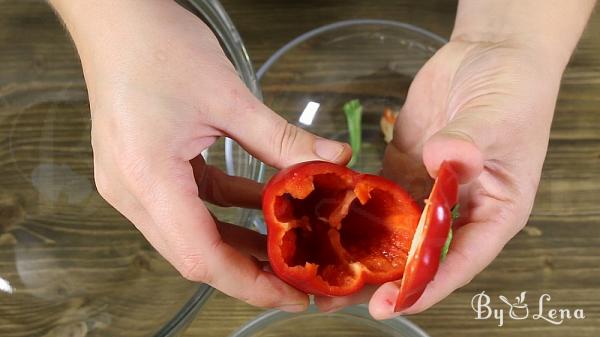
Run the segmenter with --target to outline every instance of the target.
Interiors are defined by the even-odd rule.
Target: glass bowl
[[[380,122],[387,108],[392,115],[402,109],[409,87],[416,74],[435,52],[447,42],[444,38],[409,24],[384,20],[361,19],[333,23],[310,31],[292,40],[272,55],[257,72],[265,104],[285,118],[291,123],[320,136],[350,143],[349,128],[343,106],[351,100],[359,100],[363,109],[361,127],[362,142],[359,155],[352,168],[358,171],[377,174],[380,170],[386,143]],[[365,306],[349,307],[337,313],[319,313],[313,306],[307,313],[291,314],[278,311],[269,311],[247,324],[231,337],[322,336],[401,336],[405,337],[428,336],[407,319],[401,318],[380,322],[371,319]],[[262,165],[259,179],[265,182],[276,170]],[[261,216],[255,216],[254,225],[263,232],[267,232]]]
[[[367,307],[363,305],[346,308],[334,313],[320,313],[312,306],[307,312],[296,314],[288,313],[276,310],[268,311],[260,315],[254,320],[246,324],[229,337],[337,337],[429,337],[426,333],[413,323],[402,317],[381,321],[375,321],[370,318]]]
[[[393,21],[364,19],[337,22],[310,31],[292,40],[272,55],[257,72],[265,104],[279,113],[291,123],[320,136],[350,143],[348,122],[343,108],[346,102],[358,99],[362,107],[360,153],[352,168],[358,171],[376,174],[380,170],[386,143],[381,123],[386,108],[392,113],[398,112],[404,103],[410,84],[418,71],[436,51],[447,42],[444,38],[411,25]],[[407,319],[402,318],[381,322],[371,319],[365,306],[356,306],[334,313],[320,313],[314,308],[303,314],[292,314],[276,311],[267,312],[234,333],[231,337],[323,336],[428,336]],[[264,181],[275,173],[274,169],[262,165],[260,179]],[[255,216],[254,223],[262,232],[267,232],[261,216]]]
[[[292,123],[317,135],[350,143],[347,120],[343,108],[345,103],[358,98],[362,107],[362,139],[360,153],[351,169],[363,172],[376,174],[380,170],[386,144],[381,126],[381,120],[386,108],[393,114],[398,112],[404,103],[410,84],[418,71],[433,54],[447,42],[444,38],[412,25],[394,21],[369,19],[358,19],[333,23],[310,31],[290,41],[271,56],[257,72],[265,104]],[[262,166],[259,179],[265,181],[276,172],[273,168]],[[267,232],[260,216],[256,216],[253,222],[262,232]]]
[[[40,0],[12,6],[16,10],[2,15],[15,28],[14,33],[1,36],[0,63],[4,66],[0,75],[0,198],[0,336],[43,336],[47,337],[86,336],[134,337],[139,336],[176,336],[193,317],[211,293],[209,286],[186,281],[152,249],[135,227],[99,197],[94,184],[88,98],[77,55],[69,38],[45,1]],[[215,31],[244,81],[256,95],[260,96],[253,70],[239,36],[218,1],[179,1],[205,20]],[[205,154],[210,163],[239,176],[256,177],[260,165],[231,141],[222,140]],[[219,209],[216,213],[232,222],[245,223],[246,213],[238,209]]]

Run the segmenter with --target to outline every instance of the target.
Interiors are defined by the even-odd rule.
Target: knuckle
[[[190,254],[185,256],[184,256],[178,270],[183,278],[190,281],[195,282],[203,282],[208,284],[212,284],[211,276],[208,268],[202,256],[194,254]]]
[[[187,253],[182,255],[181,262],[177,269],[184,278],[190,281],[197,282],[202,282],[214,286],[213,274],[207,262],[206,256],[201,252],[194,253]],[[219,238],[208,244],[203,251],[210,252],[218,252],[222,250],[221,246],[224,242]]]
[[[123,154],[119,154],[117,159],[115,161],[116,168],[118,172],[123,179],[123,182],[128,189],[135,195],[145,200],[144,196],[150,197],[154,195],[154,189],[153,187],[155,182],[152,173],[152,165],[146,160],[140,159],[140,156],[125,150]]]
[[[207,122],[217,126],[228,133],[234,132],[241,125],[237,123],[231,123],[232,120],[243,121],[247,124],[256,121],[262,103],[259,102],[248,90],[243,84],[237,83],[240,81],[239,77],[226,74],[221,80],[221,88],[218,93],[216,92],[222,99],[212,99],[204,101]],[[215,113],[219,118],[212,117]]]
[[[284,294],[284,292],[280,289],[274,288],[272,289],[273,293],[268,296],[258,296],[253,292],[249,292],[245,291],[241,293],[238,299],[242,301],[251,305],[259,307],[268,308],[275,307],[280,304],[279,301]],[[257,289],[262,288],[262,284],[268,283],[272,285],[269,281],[265,279],[265,275],[258,271],[254,271],[256,272],[248,278],[252,281],[249,282],[253,285],[249,289]],[[276,293],[281,296],[275,296]]]
[[[145,170],[145,166],[143,161],[132,159],[126,155],[120,155],[116,162],[117,168],[126,180],[131,180],[135,181],[140,179],[143,175]]]
[[[94,171],[94,179],[96,187],[98,194],[104,198],[108,202],[112,204],[116,201],[116,197],[114,189],[112,186],[112,184],[102,169],[98,168],[97,169],[97,165]]]
[[[294,146],[297,142],[300,135],[300,129],[290,124],[286,121],[282,119],[274,128],[270,142],[270,146],[272,146],[271,152],[275,154],[276,166],[283,166],[287,160],[293,153]]]
[[[236,114],[240,114],[251,117],[255,115],[259,111],[260,104],[256,98],[244,87],[239,85],[237,82],[240,79],[236,77],[235,79],[236,83],[230,83],[228,93],[229,98],[230,106],[228,110],[232,113]]]

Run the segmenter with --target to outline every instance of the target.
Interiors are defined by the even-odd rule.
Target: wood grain
[[[155,331],[147,326],[165,323],[195,288],[181,280],[173,270],[149,248],[137,231],[115,211],[100,199],[95,191],[89,142],[89,111],[85,86],[75,51],[49,8],[41,1],[0,0],[0,277],[10,280],[16,291],[12,296],[0,291],[0,336],[149,336]],[[433,336],[466,336],[595,337],[600,335],[600,142],[600,14],[595,14],[564,76],[538,195],[528,227],[513,239],[494,262],[470,283],[427,312],[410,318]],[[331,1],[278,1],[222,0],[239,30],[257,67],[284,43],[306,31],[334,21],[355,18],[383,18],[411,23],[447,37],[452,27],[457,2],[443,0]],[[536,311],[538,306],[530,300],[545,292],[552,294],[551,307],[584,308],[587,319],[569,321],[558,327],[538,320],[508,321],[500,329],[493,320],[475,320],[470,304],[472,296],[483,290],[493,296],[503,294],[511,298],[526,290],[529,294],[531,310]],[[216,292],[183,336],[225,337],[263,311]],[[158,285],[168,291],[155,291]]]

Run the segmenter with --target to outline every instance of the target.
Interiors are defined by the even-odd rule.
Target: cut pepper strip
[[[452,210],[458,199],[458,180],[457,175],[450,163],[443,161],[429,198],[425,203],[425,207],[418,224],[411,246],[395,307],[396,312],[402,311],[413,305],[423,293],[428,283],[432,281],[439,267],[441,252],[448,237],[452,222]]]

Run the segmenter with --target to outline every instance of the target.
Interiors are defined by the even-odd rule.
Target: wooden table
[[[555,336],[592,337],[600,336],[600,203],[600,14],[595,14],[564,77],[552,131],[548,154],[539,191],[531,218],[527,227],[509,243],[497,259],[470,283],[427,312],[410,318],[434,337],[449,336]],[[452,27],[456,5],[455,1],[432,0],[420,1],[400,0],[378,1],[278,1],[222,0],[240,32],[256,67],[287,41],[308,30],[335,21],[354,18],[378,18],[398,20],[417,25],[443,36],[448,36]],[[3,90],[8,92],[27,80],[36,91],[37,79],[49,75],[59,84],[72,83],[66,90],[69,95],[80,95],[82,84],[81,72],[73,63],[73,50],[64,41],[56,46],[43,39],[57,39],[56,34],[38,37],[41,42],[26,49],[13,47],[10,36],[40,17],[26,16],[3,21],[4,12],[25,13],[31,1],[0,1],[0,104]],[[553,298],[545,309],[557,308],[584,309],[586,318],[582,320],[570,320],[557,327],[541,320],[512,321],[507,318],[503,327],[498,327],[496,320],[475,320],[471,304],[472,297],[484,290],[493,297],[497,308],[502,308],[496,297],[501,294],[511,299],[528,290],[527,299],[533,314],[538,310],[537,300],[542,293],[549,293]],[[217,292],[209,301],[184,335],[188,337],[205,336],[215,337],[228,335],[241,325],[263,311]],[[74,139],[73,152],[82,151],[89,155],[88,139]],[[51,107],[56,115],[72,113],[73,105],[57,105]],[[146,260],[136,255],[133,261],[143,269],[151,269]],[[2,205],[15,201],[0,194],[0,210],[13,210]],[[33,58],[30,66],[24,68],[19,59],[25,57]],[[23,214],[11,211],[0,215],[17,219]],[[85,109],[84,96],[78,98],[76,109]],[[153,314],[150,310],[139,312],[140,321]],[[87,173],[91,172],[88,158],[80,164]],[[0,234],[11,223],[0,221]],[[12,50],[35,55],[12,54]],[[48,10],[43,19],[51,22]],[[0,314],[3,301],[0,296]],[[54,82],[43,85],[53,86]],[[3,139],[0,133],[0,146]]]

